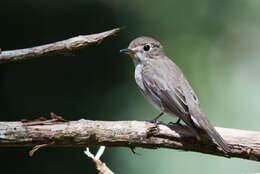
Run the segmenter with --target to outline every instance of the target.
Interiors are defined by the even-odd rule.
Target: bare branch
[[[159,148],[164,148],[177,149],[181,150],[199,152],[216,155],[225,157],[225,155],[220,149],[205,136],[199,143],[194,136],[189,131],[186,126],[168,126],[163,124],[159,124],[159,129],[154,128],[154,124],[146,122],[134,121],[94,121],[81,119],[77,121],[62,121],[58,119],[47,120],[41,119],[28,122],[0,122],[0,146],[33,146],[47,144],[47,146],[88,146],[102,146],[117,147],[117,146],[133,148],[135,147],[150,148],[154,149]],[[260,161],[260,132],[222,128],[216,128],[217,130],[229,144],[231,151],[228,157],[234,157],[247,159],[251,160]]]
[[[95,157],[89,150],[89,148],[86,148],[86,152],[85,150],[84,152],[88,157],[92,159],[92,160],[96,165],[97,170],[99,171],[99,174],[114,174],[114,172],[113,172],[108,168],[106,164],[101,161],[100,158],[103,154],[105,149],[105,146],[101,146],[98,151]]]
[[[97,34],[85,35],[75,37],[65,40],[40,46],[29,48],[15,50],[5,51],[1,51],[0,49],[0,64],[9,62],[14,61],[18,61],[30,59],[35,58],[42,56],[60,54],[65,54],[77,49],[85,47],[89,45],[89,44],[100,43],[105,38],[115,34],[115,33],[119,32],[120,28],[115,28],[115,29],[100,33]]]

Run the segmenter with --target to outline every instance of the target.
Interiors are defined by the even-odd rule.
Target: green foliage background
[[[260,60],[259,56],[260,34],[260,2],[256,0],[243,1],[239,0],[222,0],[174,1],[170,0],[160,1],[137,0],[127,1],[113,0],[107,1],[103,0],[93,1],[87,0],[63,1],[59,0],[53,1],[49,0],[41,1],[28,0],[12,1],[3,0],[0,4],[0,47],[4,50],[23,48],[44,44],[83,34],[95,33],[118,27],[127,26],[118,35],[105,40],[102,44],[74,52],[75,56],[71,57],[55,56],[21,62],[4,64],[0,64],[0,121],[14,121],[24,119],[32,119],[41,116],[48,116],[51,111],[61,115],[66,119],[73,120],[82,118],[96,120],[145,120],[154,117],[158,112],[146,101],[138,90],[134,80],[134,68],[132,62],[128,56],[119,54],[119,49],[127,47],[130,41],[139,36],[145,35],[154,37],[164,45],[165,52],[181,67],[200,99],[202,107],[210,120],[216,126],[260,131],[259,124],[260,106],[259,102],[260,90],[259,74]],[[224,173],[231,174],[256,173],[260,171],[260,165],[256,162],[238,159],[228,159],[202,154],[164,149],[154,150],[136,149],[141,156],[133,155],[128,148],[108,148],[102,158],[112,170],[119,174],[142,173],[208,173],[215,174]],[[96,173],[95,166],[83,153],[84,148],[42,148],[32,158],[28,158],[28,151],[32,148],[0,148],[1,173],[61,173],[65,174],[74,173]],[[165,116],[163,121],[174,121]]]

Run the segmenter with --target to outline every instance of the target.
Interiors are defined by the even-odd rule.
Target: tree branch
[[[35,58],[42,56],[59,54],[63,54],[68,53],[74,50],[88,46],[89,44],[100,43],[105,38],[115,34],[115,33],[119,32],[120,28],[115,28],[115,29],[100,33],[97,34],[85,35],[75,37],[65,40],[40,46],[29,48],[15,50],[5,51],[1,51],[1,48],[0,51],[0,64],[9,62],[14,61],[20,61]]]
[[[180,126],[176,125],[170,127],[164,124],[159,124],[158,129],[154,127],[154,124],[148,122],[134,121],[94,121],[81,119],[77,121],[66,121],[57,117],[55,119],[49,120],[25,122],[0,122],[0,146],[34,146],[38,145],[57,146],[89,146],[128,147],[132,149],[136,147],[149,148],[155,149],[158,148],[164,148],[177,149],[181,150],[199,152],[221,156],[225,156],[225,154],[213,143],[205,136],[200,143],[189,131],[186,126]],[[230,146],[231,150],[229,157],[234,157],[258,161],[260,161],[260,132],[222,128],[216,128]]]
[[[90,151],[88,147],[87,146],[86,151],[83,152],[88,156],[88,157],[92,159],[92,160],[96,165],[97,171],[98,169],[99,174],[114,174],[114,172],[109,168],[108,168],[106,164],[100,160],[100,158],[104,152],[105,148],[105,146],[101,146],[98,151],[95,157]]]

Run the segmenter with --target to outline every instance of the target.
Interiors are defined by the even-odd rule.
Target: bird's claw
[[[158,124],[161,123],[162,123],[162,122],[155,120],[145,120],[146,122],[153,123],[154,124],[154,128],[155,128],[159,129]]]
[[[154,120],[144,120],[147,122],[152,123],[156,123],[158,121]]]
[[[182,126],[184,125],[179,122],[174,122],[176,123],[172,122],[170,122],[166,125],[171,126],[179,126],[184,127]]]

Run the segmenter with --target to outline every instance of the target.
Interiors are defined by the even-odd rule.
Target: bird
[[[129,54],[135,64],[135,80],[141,92],[154,107],[160,111],[159,115],[153,119],[153,123],[157,123],[157,120],[164,114],[173,117],[178,118],[177,124],[180,124],[180,119],[184,122],[192,133],[195,135],[196,139],[200,141],[202,137],[201,130],[207,134],[222,150],[226,154],[230,152],[229,146],[212,125],[207,118],[201,107],[197,96],[181,70],[169,57],[167,57],[160,42],[150,37],[142,36],[135,39],[129,44],[128,48],[121,49],[119,52]]]

